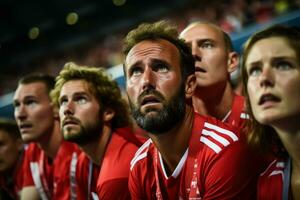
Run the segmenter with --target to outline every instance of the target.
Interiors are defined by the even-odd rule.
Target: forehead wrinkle
[[[159,45],[154,45],[156,46],[152,46],[147,48],[142,48],[141,50],[141,48],[134,50],[135,49],[131,49],[135,51],[132,52],[132,50],[127,57],[127,59],[125,60],[127,60],[133,57],[133,58],[137,56],[146,56],[150,54],[151,56],[151,52],[161,52],[165,49],[163,47]]]

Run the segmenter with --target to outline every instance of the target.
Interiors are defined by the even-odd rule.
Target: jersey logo
[[[131,167],[130,165],[130,170],[132,170],[132,169],[137,162],[142,159],[146,157],[147,156],[147,152],[148,148],[152,142],[151,139],[148,139],[137,151],[135,154],[134,158],[133,158],[130,163]]]
[[[200,138],[200,142],[204,143],[206,145],[214,151],[214,152],[219,153],[222,149],[222,147],[224,147],[228,146],[231,142],[235,142],[238,141],[238,138],[236,134],[228,130],[212,124],[205,122],[204,127],[202,130],[202,133]]]

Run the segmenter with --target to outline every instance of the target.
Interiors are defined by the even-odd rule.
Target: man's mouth
[[[205,73],[208,72],[204,69],[200,67],[196,67],[195,70],[195,72],[200,72]]]
[[[20,123],[20,127],[21,131],[23,129],[28,129],[33,127],[33,125],[29,123],[22,123],[21,125]]]
[[[78,123],[78,121],[73,119],[68,118],[63,121],[63,126],[70,125],[77,125]]]
[[[150,104],[159,103],[160,103],[160,101],[156,96],[152,95],[147,95],[149,96],[145,96],[142,100],[141,102],[141,106]]]

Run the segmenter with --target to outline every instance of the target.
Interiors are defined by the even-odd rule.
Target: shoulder
[[[112,138],[113,142],[118,143],[128,144],[129,145],[139,147],[142,145],[145,140],[142,140],[139,136],[139,138],[135,135],[132,129],[133,128],[127,127],[123,127],[121,128],[115,129],[113,133]]]
[[[285,162],[282,160],[274,160],[260,176],[258,181],[257,190],[258,199],[272,199],[277,200],[281,199],[282,194],[284,171]]]
[[[279,180],[283,180],[283,177],[285,164],[284,160],[280,159],[277,159],[272,162],[271,162],[267,168],[264,172],[260,174],[260,182],[269,181],[273,179],[273,180],[277,179]]]
[[[146,162],[147,160],[148,155],[151,154],[151,150],[150,149],[154,148],[154,146],[151,139],[148,139],[136,152],[133,158],[130,163],[130,170],[131,170],[138,165],[140,165],[143,163],[141,162]]]
[[[25,145],[24,152],[24,158],[25,162],[28,161],[34,161],[39,160],[40,155],[41,157],[42,151],[38,146],[36,143],[31,143],[27,145]]]
[[[196,129],[194,134],[198,134],[197,139],[199,144],[204,144],[204,146],[208,148],[214,152],[218,154],[219,153],[230,146],[230,145],[240,141],[241,140],[240,135],[237,131],[232,129],[232,127],[214,118],[210,117],[202,117],[201,115],[203,121],[198,128],[196,124],[195,123]],[[201,120],[198,117],[194,120],[199,121]]]

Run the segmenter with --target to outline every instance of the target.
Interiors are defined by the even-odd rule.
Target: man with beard
[[[131,163],[131,170],[129,180],[129,188],[132,199],[251,199],[255,199],[255,191],[258,172],[252,169],[251,157],[248,153],[248,149],[244,142],[243,135],[232,131],[229,126],[213,118],[201,116],[195,112],[191,102],[196,83],[194,60],[189,48],[182,40],[178,39],[177,29],[166,22],[162,21],[152,24],[143,24],[128,33],[124,41],[124,52],[125,56],[124,71],[126,79],[126,88],[133,115],[138,125],[149,133],[150,138],[137,152]]]
[[[180,34],[180,35],[191,48],[195,61],[195,74],[197,78],[197,86],[193,98],[193,104],[195,111],[203,115],[207,115],[212,116],[235,127],[240,128],[244,127],[244,122],[248,117],[244,110],[245,104],[244,97],[235,94],[230,83],[230,73],[234,71],[238,66],[239,60],[239,56],[233,49],[232,42],[230,38],[227,34],[214,24],[202,22],[194,22],[186,27]]]
[[[70,168],[72,163],[76,161],[75,156],[79,153],[79,149],[74,144],[64,141],[60,132],[59,119],[57,109],[52,103],[49,94],[55,83],[54,77],[44,74],[31,74],[20,79],[19,83],[14,95],[14,113],[21,135],[23,142],[29,144],[25,150],[24,161],[23,188],[21,194],[21,199],[41,199],[43,200],[52,199],[66,200],[71,198],[71,187]]]
[[[75,176],[77,195],[77,199],[130,199],[128,187],[128,181],[130,162],[136,151],[141,145],[141,141],[136,138],[129,127],[129,121],[128,111],[125,106],[125,102],[122,98],[120,90],[116,82],[109,79],[102,68],[96,68],[81,66],[71,63],[67,63],[57,78],[55,88],[52,93],[53,100],[59,107],[59,112],[61,120],[61,129],[66,140],[77,143],[83,152],[78,159]]]

